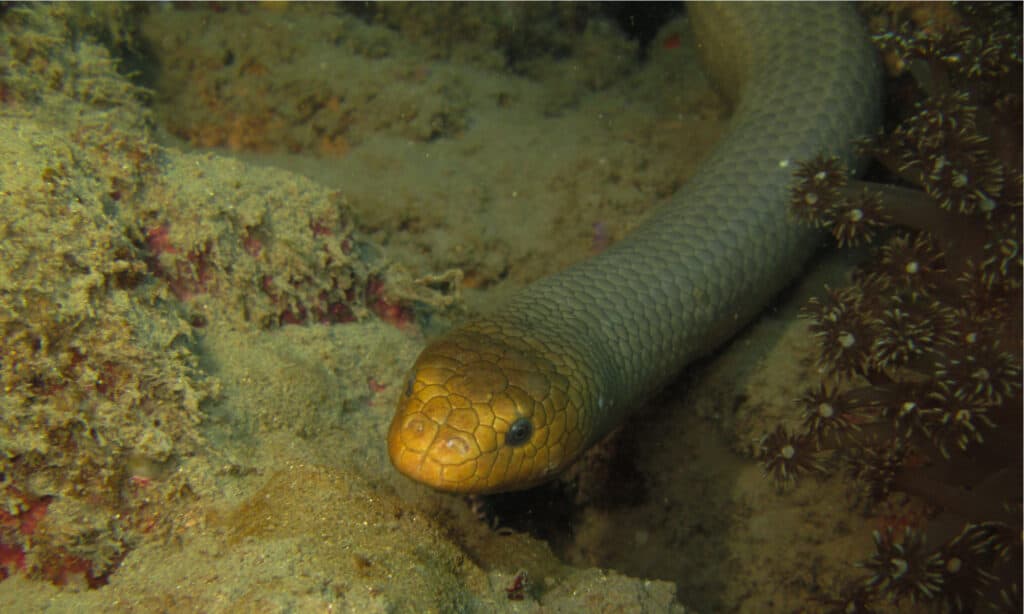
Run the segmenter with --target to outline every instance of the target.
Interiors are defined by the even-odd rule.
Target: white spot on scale
[[[459,437],[452,437],[446,440],[443,446],[460,454],[465,454],[469,452],[470,448],[466,441]]]

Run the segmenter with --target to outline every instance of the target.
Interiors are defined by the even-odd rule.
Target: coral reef
[[[321,323],[343,323],[362,319],[374,312],[398,324],[408,324],[413,316],[410,305],[393,298],[385,278],[392,274],[382,259],[373,266],[373,247],[359,242],[344,197],[335,193],[330,198],[270,171],[257,178],[240,164],[196,156],[165,159],[164,173],[147,184],[146,197],[123,204],[135,226],[128,231],[147,256],[147,271],[165,282],[160,299],[176,299],[190,305],[189,321],[201,327],[213,314],[266,328],[284,324]],[[207,190],[206,178],[215,172],[239,176],[237,190],[230,202]],[[229,308],[213,310],[206,307],[211,301]],[[241,183],[249,177],[256,183]]]
[[[189,326],[173,314],[145,302],[145,257],[110,212],[121,202],[136,198],[154,167],[138,90],[117,74],[108,52],[68,24],[69,7],[13,8],[4,13],[0,52],[3,57],[0,154],[6,162],[0,169],[0,373],[3,389],[0,429],[0,554],[3,577],[17,570],[63,584],[83,577],[90,586],[100,585],[143,534],[166,535],[173,530],[193,495],[187,464],[201,442],[199,406],[216,388],[196,370]]]
[[[93,588],[104,583],[127,553],[147,539],[165,539],[196,523],[198,500],[211,492],[216,456],[200,427],[221,385],[200,362],[199,333],[213,321],[258,331],[290,324],[337,324],[375,318],[400,327],[411,326],[419,310],[455,301],[448,291],[459,277],[453,273],[417,282],[391,264],[355,230],[345,198],[282,171],[253,169],[240,162],[174,152],[157,146],[150,133],[151,115],[142,102],[148,93],[128,81],[97,37],[129,37],[133,27],[118,25],[119,11],[102,11],[83,20],[79,5],[13,7],[2,14],[0,89],[0,175],[0,412],[0,577],[19,572],[59,584],[83,581]],[[226,176],[236,178],[234,190],[218,190]]]
[[[829,230],[840,246],[865,246],[866,257],[846,287],[831,288],[803,309],[820,346],[816,362],[823,379],[803,396],[804,432],[780,438],[781,429],[765,437],[762,455],[766,471],[785,487],[798,474],[795,460],[826,452],[851,477],[866,512],[905,507],[874,534],[875,554],[859,564],[866,575],[852,581],[827,602],[832,611],[869,611],[882,600],[920,603],[941,611],[1019,610],[1021,563],[1021,279],[1021,38],[1019,6],[973,4],[952,12],[878,7],[871,8],[875,40],[888,62],[897,104],[887,130],[860,145],[880,166],[870,182],[849,180],[847,170],[827,156],[805,163],[797,173],[792,202],[793,215],[804,222]],[[924,505],[925,514],[917,519],[902,500]]]

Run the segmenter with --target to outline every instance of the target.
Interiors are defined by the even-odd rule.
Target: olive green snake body
[[[801,271],[821,237],[790,219],[787,210],[794,163],[821,154],[835,155],[855,167],[852,140],[874,132],[881,114],[881,70],[858,15],[846,4],[696,4],[689,11],[705,66],[734,106],[729,128],[692,179],[630,235],[601,254],[534,283],[497,310],[448,333],[423,350],[404,385],[388,437],[389,455],[397,470],[444,492],[485,493],[527,488],[552,478],[693,360],[714,350],[752,319]]]

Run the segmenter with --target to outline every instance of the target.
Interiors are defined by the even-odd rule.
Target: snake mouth
[[[480,451],[470,434],[436,422],[420,414],[404,415],[400,412],[392,422],[388,437],[388,451],[391,462],[398,471],[408,477],[436,489],[451,492],[478,492],[477,482],[480,478]]]

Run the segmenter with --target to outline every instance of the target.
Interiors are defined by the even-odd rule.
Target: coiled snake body
[[[751,319],[797,274],[813,251],[818,235],[788,219],[787,207],[793,162],[826,152],[854,165],[851,140],[874,132],[880,117],[881,77],[876,56],[852,7],[838,3],[758,4],[692,4],[689,9],[705,66],[735,107],[728,130],[692,179],[625,239],[599,255],[529,286],[497,311],[449,332],[422,351],[405,385],[388,436],[389,456],[399,472],[442,491],[486,493],[527,488],[553,477],[694,359],[715,349]]]

